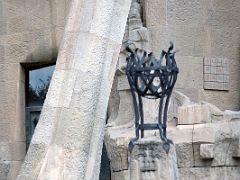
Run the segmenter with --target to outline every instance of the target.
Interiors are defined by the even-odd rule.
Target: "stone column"
[[[68,18],[57,61],[56,67],[38,125],[36,129],[28,152],[17,180],[25,179],[29,180],[36,179],[63,180],[82,179],[91,180],[98,179],[104,127],[105,122],[107,105],[116,65],[124,32],[125,25],[131,2],[131,0],[72,0],[70,11]]]
[[[168,154],[165,151],[162,146],[163,144],[160,139],[152,137],[151,138],[138,140],[134,146],[133,150],[130,154],[130,180],[176,180],[178,179],[178,175],[177,160],[176,153],[174,145],[172,145]]]

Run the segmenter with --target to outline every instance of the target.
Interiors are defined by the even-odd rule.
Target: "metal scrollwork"
[[[167,138],[166,134],[167,122],[167,113],[171,94],[176,81],[179,70],[178,69],[174,56],[176,52],[173,51],[173,44],[171,41],[168,51],[163,50],[161,54],[160,59],[156,59],[153,54],[141,49],[137,49],[133,50],[129,47],[127,47],[127,51],[131,54],[127,58],[127,65],[126,72],[130,87],[133,99],[135,118],[135,128],[136,138],[132,140],[129,144],[130,151],[133,147],[134,143],[139,137],[144,138],[144,130],[159,130],[161,140],[164,142],[163,145],[164,150],[168,153],[170,146],[171,140]],[[158,123],[152,124],[148,123],[144,123],[143,103],[142,98],[159,99],[159,106]]]

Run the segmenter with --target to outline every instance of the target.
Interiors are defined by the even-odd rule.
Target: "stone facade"
[[[71,179],[83,179],[90,180],[99,179],[99,175],[105,122],[109,95],[110,93],[125,26],[131,2],[130,0],[122,1],[107,1],[103,0],[85,1],[73,0],[71,5],[60,48],[55,69],[39,121],[32,139],[31,143],[20,172],[17,178],[18,180],[37,179],[54,179],[58,180]],[[102,11],[103,7],[107,10]]]
[[[155,54],[160,54],[161,50],[168,46],[169,41],[174,41],[179,52],[177,52],[176,57],[180,72],[169,110],[168,129],[169,138],[173,140],[177,154],[177,164],[179,172],[179,179],[230,179],[237,180],[240,176],[240,170],[239,161],[237,157],[238,151],[238,147],[239,131],[233,127],[238,127],[239,123],[239,111],[225,111],[226,109],[239,110],[239,102],[234,100],[239,97],[238,90],[239,84],[237,76],[239,69],[238,55],[237,50],[239,42],[233,40],[234,36],[239,36],[239,31],[237,32],[239,21],[234,18],[227,20],[219,17],[222,12],[229,17],[231,16],[226,9],[234,9],[234,13],[240,15],[240,11],[233,7],[227,7],[227,3],[214,1],[175,1],[161,0],[160,1],[148,0],[144,1],[138,1],[142,7],[142,22],[146,29],[149,35],[148,46],[144,40],[140,47],[145,45],[147,50],[152,50]],[[127,80],[125,76],[122,72],[124,69],[123,56],[119,57],[119,70],[117,71],[110,101],[108,125],[106,127],[105,142],[110,160],[113,180],[122,179],[128,179],[130,172],[130,167],[128,147],[129,141],[135,136],[134,131],[134,117],[133,106]],[[159,107],[157,102],[148,103],[146,100],[144,113],[146,119],[154,120],[154,107]],[[146,134],[148,138],[152,137],[159,136],[157,132],[153,131]],[[231,45],[224,46],[224,41],[232,41]],[[235,6],[239,7],[240,3],[235,3]]]
[[[52,13],[57,11],[57,9],[61,9],[59,6],[52,8],[53,1],[41,1],[36,0],[18,1],[19,0],[9,1],[1,0],[0,3],[0,80],[0,102],[1,106],[0,115],[0,179],[6,180],[4,179],[15,180],[26,153],[25,134],[25,80],[25,69],[23,68],[25,64],[30,64],[41,63],[39,64],[51,63],[56,60],[57,50],[57,39],[54,33],[56,27],[64,27],[66,22],[52,21]],[[65,16],[65,12],[63,13],[55,13],[56,16]]]
[[[239,112],[229,111],[223,111],[211,104],[204,102],[199,104],[195,104],[187,99],[185,95],[179,98],[182,94],[174,91],[171,106],[175,105],[174,101],[179,102],[177,117],[174,111],[169,111],[169,115],[168,132],[169,138],[173,140],[176,149],[177,159],[177,165],[179,173],[179,179],[190,179],[228,179],[229,173],[231,173],[230,179],[237,180],[240,176],[239,143],[240,132],[238,129],[240,117]],[[129,153],[128,150],[128,144],[133,137],[135,137],[134,126],[133,124],[129,123],[125,125],[115,125],[112,123],[110,124],[114,126],[107,126],[105,137],[105,141],[111,163],[112,179],[116,180],[118,175],[124,179],[128,179],[130,164],[128,160]],[[147,134],[147,138],[159,138],[158,132],[153,131],[148,133]],[[118,113],[122,113],[120,110]]]
[[[213,0],[209,1],[199,0],[133,0],[118,61],[116,74],[109,103],[108,124],[106,130],[105,141],[111,162],[112,180],[123,179],[128,172],[128,161],[127,144],[134,135],[132,102],[128,84],[124,71],[126,54],[125,49],[127,44],[133,43],[138,47],[153,51],[156,56],[164,49],[168,47],[169,41],[173,41],[178,51],[176,57],[180,72],[169,111],[169,135],[173,140],[175,144],[180,179],[234,179],[239,179],[240,175],[239,165],[239,117],[240,95],[239,91],[240,83],[239,45],[240,25],[240,2],[235,0]],[[25,110],[26,66],[49,64],[55,62],[58,55],[62,59],[58,64],[48,97],[47,104],[61,106],[66,106],[71,94],[71,89],[76,73],[68,74],[69,81],[65,93],[61,93],[57,91],[61,87],[60,80],[64,75],[64,71],[74,65],[68,60],[73,58],[69,52],[75,48],[77,39],[70,34],[76,32],[78,25],[87,29],[91,26],[91,18],[93,14],[98,13],[94,29],[100,30],[104,37],[114,37],[119,25],[105,26],[100,29],[102,21],[109,19],[93,8],[85,9],[79,16],[84,16],[86,21],[79,22],[79,24],[75,21],[68,25],[70,33],[63,36],[68,21],[76,17],[69,15],[75,8],[70,9],[72,0],[0,0],[0,102],[1,106],[0,113],[0,179],[15,180],[26,153],[25,120]],[[46,137],[50,131],[44,124],[50,116],[54,122],[58,117],[55,108],[44,108],[41,123],[36,131],[43,132],[42,128],[46,127]],[[157,106],[157,102],[143,102],[146,106],[146,115],[151,119],[155,118],[151,110]],[[39,152],[33,156],[41,159],[41,147],[33,145],[29,154]],[[87,102],[77,95],[72,104],[96,103],[95,101]],[[49,155],[62,153],[55,145],[49,152]],[[86,95],[84,88],[78,86],[76,90]],[[78,40],[80,45],[86,43],[87,35],[83,39]],[[91,87],[101,82],[103,78],[92,82]],[[120,10],[119,6],[111,4],[113,8]],[[155,132],[149,132],[148,136],[155,136]],[[93,0],[86,1],[95,7]],[[98,0],[103,4],[112,1]],[[69,112],[64,111],[62,116],[68,116]],[[112,68],[110,78],[116,69]],[[66,129],[64,124],[58,128]],[[88,98],[94,101],[93,95]],[[99,44],[98,49],[104,48]],[[213,64],[207,62],[211,59]],[[106,7],[101,7],[107,12]],[[63,101],[62,95],[66,96]],[[86,82],[79,82],[80,85]],[[60,45],[64,41],[64,46]],[[87,111],[88,107],[82,111]],[[78,54],[78,58],[82,57]]]
[[[228,109],[235,110],[239,110],[239,67],[239,41],[237,37],[239,37],[239,9],[240,3],[233,0],[227,2],[220,0],[202,1],[204,0],[197,1],[183,0],[185,1],[175,0],[145,0],[144,2],[145,22],[146,26],[150,32],[150,44],[151,50],[155,53],[156,57],[164,48],[168,47],[169,41],[175,42],[176,48],[180,51],[176,54],[176,58],[180,71],[179,77],[176,85],[176,89],[183,93],[187,94],[194,102],[203,101],[209,102],[217,106],[223,110]],[[229,63],[229,87],[228,91],[204,90],[203,65],[203,58],[227,59]]]

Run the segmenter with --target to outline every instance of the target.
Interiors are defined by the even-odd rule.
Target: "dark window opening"
[[[102,153],[101,160],[100,175],[99,180],[111,180],[110,162],[109,158],[108,157],[106,148],[104,142],[103,144]]]
[[[43,104],[47,93],[52,76],[55,67],[54,63],[49,65],[34,65],[29,67],[29,66],[25,67],[26,71],[26,120],[25,124],[26,130],[26,148],[28,149],[30,142],[36,126],[38,122]]]
[[[26,100],[27,107],[34,106],[42,106],[44,102],[46,95],[50,82],[55,66],[56,65],[51,65],[51,66],[36,68],[28,70],[27,75],[27,81],[26,86],[27,84],[26,90],[27,88],[26,98],[27,102]]]

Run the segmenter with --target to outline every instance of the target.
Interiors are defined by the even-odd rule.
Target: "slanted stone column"
[[[72,0],[70,11],[57,61],[56,67],[38,125],[35,132],[28,152],[17,180],[22,180],[45,179],[52,180],[67,180],[80,179],[93,180],[98,179],[104,128],[108,100],[118,57],[124,32],[125,25],[132,0]]]
[[[160,139],[152,137],[148,139],[142,139],[137,141],[131,153],[130,154],[130,180],[176,180],[178,179],[178,175],[177,160],[176,153],[174,145],[172,145],[168,154],[165,151],[162,146],[163,144]]]

